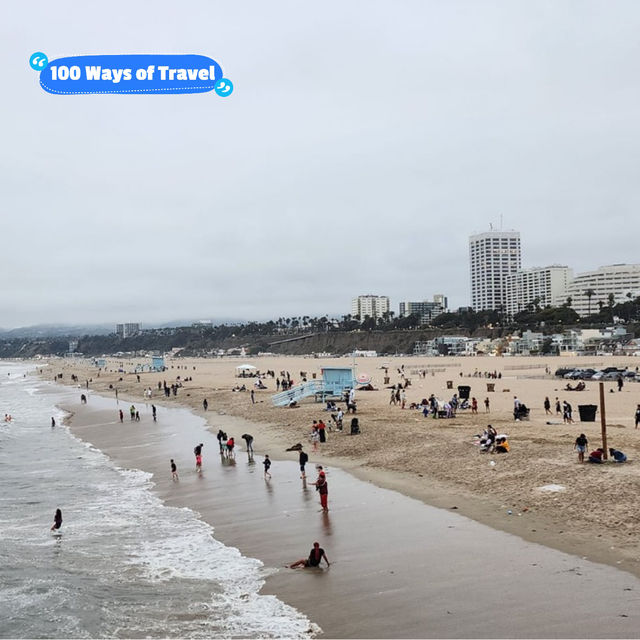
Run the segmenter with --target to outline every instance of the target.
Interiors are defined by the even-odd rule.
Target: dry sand
[[[622,392],[611,392],[616,382],[605,382],[609,445],[627,452],[628,464],[579,465],[572,445],[580,431],[588,435],[589,449],[600,446],[600,423],[579,423],[578,404],[598,404],[598,383],[588,381],[585,392],[563,392],[566,382],[545,374],[545,365],[553,371],[561,365],[590,366],[622,365],[634,368],[640,363],[638,358],[364,358],[356,360],[357,372],[371,374],[377,391],[357,392],[358,413],[362,434],[354,437],[332,431],[314,459],[343,467],[361,478],[374,480],[377,485],[394,489],[432,505],[448,508],[456,505],[458,513],[528,540],[621,568],[640,576],[640,516],[637,505],[640,486],[640,431],[634,429],[633,413],[640,400],[640,383],[627,383]],[[63,372],[62,382],[68,384],[71,372],[77,374],[81,383],[91,377],[90,390],[112,395],[109,385],[117,387],[120,395],[141,403],[144,389],[153,388],[153,401],[158,407],[184,404],[206,419],[214,432],[233,415],[252,422],[256,451],[295,460],[297,454],[284,454],[285,444],[307,443],[312,420],[329,417],[321,405],[308,398],[296,409],[274,408],[270,402],[276,383],[267,378],[268,391],[256,391],[256,405],[251,403],[250,394],[230,391],[236,384],[244,382],[250,387],[253,379],[239,380],[233,375],[240,359],[179,359],[168,360],[165,373],[142,373],[140,383],[133,374],[116,372],[119,367],[132,372],[136,361],[111,358],[98,378],[98,369],[83,361],[53,360],[44,375],[51,380],[53,373]],[[392,384],[401,380],[396,370],[402,366],[412,383],[407,390],[407,405],[433,394],[445,400],[451,396],[445,381],[469,385],[480,406],[477,417],[466,411],[449,420],[426,419],[418,412],[389,405],[389,392],[383,383],[383,364],[388,365]],[[300,371],[320,376],[321,366],[351,366],[352,358],[320,359],[297,357],[265,357],[245,360],[262,370],[289,371],[295,382],[300,380]],[[480,454],[472,439],[489,423],[510,436],[511,453],[502,456]],[[561,417],[544,415],[543,397],[572,402],[576,424],[563,425]],[[184,383],[177,396],[166,399],[157,390],[157,381],[174,382],[178,376],[194,378]],[[531,407],[530,422],[512,421],[513,395]],[[499,381],[469,376],[476,370],[502,372]],[[539,488],[553,484],[565,487],[561,492],[544,492]],[[491,413],[485,416],[482,402],[487,395],[491,401]],[[495,382],[495,393],[487,393],[487,382]],[[208,398],[209,412],[202,412],[202,400]],[[429,372],[424,380],[416,372],[424,368]],[[246,427],[238,426],[236,441]]]

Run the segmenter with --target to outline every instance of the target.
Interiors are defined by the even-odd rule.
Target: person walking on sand
[[[404,389],[402,389],[400,396],[401,409],[405,409],[406,403],[406,393]]]
[[[490,401],[488,396],[487,396],[484,401],[485,409],[485,413],[489,413],[490,411]]]
[[[299,455],[299,462],[301,475],[301,479],[306,479],[305,466],[308,461],[308,455],[301,447]]]
[[[545,397],[544,404],[545,413],[546,415],[550,415],[552,413],[551,410],[551,404],[549,398],[547,397],[549,396]]]
[[[328,486],[325,473],[322,466],[318,466],[319,472],[318,478],[315,483],[316,489],[319,492],[322,509],[324,512],[328,512]]]
[[[60,509],[58,508],[55,513],[54,517],[54,521],[52,526],[50,530],[53,531],[57,531],[61,528],[62,522],[62,514]]]
[[[396,405],[395,388],[396,387],[392,387],[391,392],[390,400],[389,404],[392,405],[390,404]]]
[[[252,404],[255,404],[255,394],[253,389],[251,389],[250,394]]]
[[[476,398],[474,397],[472,397],[471,408],[472,414],[477,414],[478,412],[478,403]]]
[[[120,423],[124,423],[123,422],[124,415],[122,409],[120,409],[119,412],[119,417]]]
[[[555,409],[556,415],[562,415],[562,411],[561,404],[558,397],[556,397],[555,400]]]
[[[266,480],[267,476],[270,480],[271,476],[270,471],[271,462],[268,454],[265,454],[265,458],[263,462],[264,468],[264,476]]]
[[[584,455],[587,449],[588,441],[585,434],[581,433],[576,439],[574,446],[574,448],[578,453],[578,459],[579,463],[584,463]]]
[[[311,567],[319,567],[322,559],[324,558],[328,568],[330,564],[324,550],[320,547],[319,542],[314,542],[308,558],[303,558],[289,565],[289,568],[293,569],[302,566],[306,568]]]
[[[179,477],[178,479],[177,467],[174,461],[174,459],[171,459],[170,462],[171,471],[172,475],[172,480],[174,481],[178,481]]]
[[[640,425],[640,404],[638,404],[635,413],[635,427],[637,430],[639,423]]]

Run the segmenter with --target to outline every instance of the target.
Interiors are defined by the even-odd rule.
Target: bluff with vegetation
[[[219,350],[242,348],[248,353],[269,352],[294,355],[325,352],[340,355],[350,353],[355,349],[374,350],[381,354],[412,353],[416,342],[429,340],[442,335],[497,338],[520,331],[531,330],[548,334],[559,333],[571,328],[594,328],[610,325],[616,318],[625,323],[631,336],[640,336],[640,297],[617,305],[602,306],[595,314],[581,320],[570,306],[570,299],[565,306],[541,308],[534,303],[511,319],[496,311],[475,312],[471,310],[441,314],[428,325],[421,325],[418,315],[396,318],[391,311],[380,319],[366,318],[361,322],[348,315],[339,320],[305,316],[279,319],[262,323],[252,322],[237,325],[197,326],[145,330],[137,335],[122,339],[116,335],[89,335],[77,338],[76,351],[89,357],[122,352],[167,352],[175,348],[181,349],[183,355],[213,355]],[[69,339],[57,337],[35,339],[19,338],[4,339],[0,344],[0,358],[18,357],[29,358],[39,355],[62,355],[68,352]]]

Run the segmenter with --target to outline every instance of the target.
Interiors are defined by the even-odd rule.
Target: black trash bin
[[[458,391],[458,395],[461,400],[468,400],[470,396],[470,392],[471,388],[470,386],[462,385],[457,387]]]
[[[350,431],[350,435],[356,435],[360,434],[360,430],[359,425],[358,418],[352,418],[351,422]]]
[[[595,422],[597,409],[597,405],[579,405],[578,408],[581,422]]]

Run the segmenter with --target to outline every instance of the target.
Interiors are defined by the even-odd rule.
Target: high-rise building
[[[375,319],[383,317],[390,309],[389,297],[385,296],[369,295],[362,295],[352,299],[352,304],[351,313],[352,317],[356,318],[362,323],[366,316]]]
[[[597,312],[601,306],[609,306],[610,295],[613,295],[614,304],[625,302],[640,295],[640,264],[615,264],[617,265],[603,266],[593,271],[577,274],[567,288],[566,298],[571,297],[571,306],[581,317]]]
[[[123,338],[127,338],[136,335],[140,332],[140,323],[125,323],[123,324],[116,324],[116,333],[119,337]]]
[[[441,294],[433,295],[433,301],[404,301],[399,303],[399,317],[405,317],[414,314],[418,314],[422,324],[428,324],[433,318],[447,310],[447,297]]]
[[[508,274],[505,279],[506,312],[512,317],[529,306],[537,303],[540,307],[559,306],[565,303],[567,295],[567,289],[573,275],[572,270],[566,266],[553,265],[549,267],[522,269],[513,274]]]
[[[488,310],[499,310],[506,311],[505,280],[508,275],[514,273],[521,268],[521,257],[520,234],[514,231],[491,231],[471,236],[469,240],[471,288],[471,305],[475,311]]]

